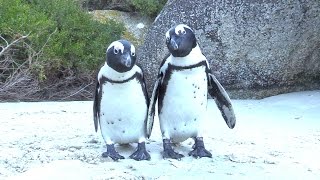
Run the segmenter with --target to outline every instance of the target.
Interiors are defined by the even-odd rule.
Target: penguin
[[[142,160],[150,160],[150,154],[147,152],[145,144],[146,138],[146,128],[147,112],[149,104],[149,99],[146,88],[143,71],[136,63],[136,57],[135,48],[128,40],[119,40],[111,43],[106,51],[106,62],[100,70],[97,76],[93,107],[93,115],[95,131],[97,132],[99,125],[102,136],[107,146],[107,151],[102,153],[102,157],[109,157],[116,161],[120,159],[124,159],[124,157],[117,152],[115,148],[115,144],[121,144],[138,143],[136,151],[129,158],[139,161]]]
[[[204,147],[203,134],[201,131],[201,125],[204,125],[205,115],[207,110],[208,96],[211,96],[215,101],[228,127],[231,129],[235,128],[236,119],[230,98],[227,93],[215,77],[211,71],[206,57],[202,53],[192,29],[188,26],[184,24],[180,24],[166,31],[166,44],[170,54],[165,57],[161,63],[158,75],[153,89],[148,112],[147,136],[150,136],[153,124],[156,103],[158,107],[158,113],[163,142],[163,158],[181,159],[184,155],[177,152],[172,148],[172,144],[182,142],[190,138],[194,138],[193,150],[187,154],[196,158],[208,157],[211,158],[212,154]]]

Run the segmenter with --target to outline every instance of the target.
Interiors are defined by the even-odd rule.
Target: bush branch
[[[6,46],[0,46],[1,47],[0,56],[2,56],[6,50],[8,50],[10,47],[23,39],[27,38],[28,37],[30,33],[27,35],[25,35],[20,37],[9,44],[7,40],[0,35],[0,37],[4,42],[5,40]]]

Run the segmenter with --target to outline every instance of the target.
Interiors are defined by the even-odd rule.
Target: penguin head
[[[184,57],[188,55],[192,50],[193,48],[197,46],[196,38],[194,33],[192,29],[188,26],[183,24],[176,25],[178,26],[173,27],[166,32],[166,44],[171,54],[175,57]]]
[[[106,60],[107,65],[116,71],[121,73],[126,72],[132,69],[135,64],[136,60],[135,48],[129,41],[125,40],[119,40],[111,43],[107,49],[106,54],[107,55]]]

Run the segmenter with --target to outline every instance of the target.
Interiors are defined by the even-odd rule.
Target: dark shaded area
[[[115,10],[127,12],[131,12],[134,11],[134,7],[131,5],[130,0],[116,0],[118,1],[112,0],[86,0],[82,2],[82,7],[90,11],[95,10]]]
[[[61,76],[61,71],[60,73],[52,74],[49,79],[42,83],[40,82],[32,75],[27,71],[22,71],[22,72],[15,74],[13,78],[9,82],[1,83],[3,86],[0,87],[0,102],[19,101],[39,101],[43,100],[50,101],[56,101],[79,100],[92,100],[94,88],[95,75],[87,74],[89,75],[77,75],[73,74],[71,75],[67,73]],[[72,73],[71,71],[68,73]]]

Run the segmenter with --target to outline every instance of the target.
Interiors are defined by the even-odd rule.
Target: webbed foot
[[[114,144],[113,144],[108,145],[107,143],[107,151],[102,153],[102,157],[106,157],[104,158],[108,157],[112,158],[115,162],[116,161],[120,159],[124,159],[124,157],[119,154],[115,149]]]
[[[138,145],[137,149],[133,154],[129,156],[130,158],[138,161],[145,160],[150,160],[151,156],[150,158],[150,154],[146,151],[145,142],[140,142],[142,143],[138,143]]]
[[[164,139],[163,142],[163,146],[164,150],[163,153],[163,157],[164,159],[169,158],[174,159],[181,160],[182,157],[184,157],[184,155],[178,153],[173,150],[170,140],[166,139]]]
[[[198,138],[194,138],[195,142],[194,146],[193,147],[194,150],[193,150],[187,154],[190,156],[194,156],[192,157],[198,158],[207,157],[212,158],[212,154],[207,150],[206,150],[204,146],[203,139],[202,137],[196,137]]]

